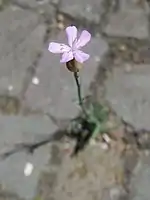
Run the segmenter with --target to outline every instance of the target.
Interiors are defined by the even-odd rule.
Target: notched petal
[[[63,53],[62,57],[60,61],[61,63],[65,63],[73,59],[73,54],[70,50],[70,52],[67,52]]]
[[[75,40],[76,40],[77,36],[77,28],[74,26],[70,26],[66,28],[66,32],[68,39],[68,43],[70,47],[72,47]]]
[[[49,45],[48,50],[52,53],[62,53],[66,52],[70,50],[70,47],[64,44],[57,43],[53,42],[52,41]]]
[[[91,35],[88,31],[84,30],[84,32],[83,30],[76,44],[76,47],[77,49],[86,45],[91,39]]]
[[[75,59],[79,62],[82,63],[89,59],[90,55],[85,53],[80,50],[77,50],[74,54]]]

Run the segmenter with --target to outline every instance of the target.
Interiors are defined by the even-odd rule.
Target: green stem
[[[74,72],[74,77],[76,82],[77,88],[78,98],[80,107],[81,107],[83,113],[87,118],[88,116],[88,115],[85,109],[82,99],[81,90],[81,86],[79,80],[79,76],[78,72]]]

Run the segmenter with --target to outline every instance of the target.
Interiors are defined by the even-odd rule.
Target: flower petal
[[[70,26],[66,28],[66,32],[68,39],[68,43],[70,46],[71,48],[74,42],[77,38],[77,28],[74,26]]]
[[[90,55],[85,53],[80,50],[77,50],[74,52],[74,56],[75,58],[78,62],[82,63],[88,59],[89,59]]]
[[[65,63],[73,59],[73,55],[72,51],[67,52],[63,53],[62,57],[60,61],[61,63]]]
[[[62,53],[66,52],[70,50],[70,47],[64,44],[57,43],[53,42],[52,41],[49,45],[48,50],[53,53]]]
[[[84,30],[84,32],[83,30],[76,44],[75,45],[77,49],[84,46],[90,41],[91,37],[91,35],[88,31]]]

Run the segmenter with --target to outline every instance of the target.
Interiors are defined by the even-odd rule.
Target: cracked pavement
[[[80,112],[76,97],[76,89],[72,74],[63,66],[59,62],[59,56],[53,55],[48,52],[47,47],[50,41],[65,41],[64,29],[67,25],[74,24],[81,30],[85,28],[92,33],[92,39],[86,48],[86,52],[92,56],[81,71],[82,88],[85,96],[90,94],[95,101],[106,101],[118,119],[123,121],[120,128],[111,133],[118,138],[112,142],[110,150],[104,151],[99,144],[89,146],[76,158],[71,159],[65,151],[66,145],[72,145],[63,141],[61,136],[51,143],[45,142],[43,146],[37,149],[31,154],[21,150],[0,160],[0,199],[43,199],[64,200],[71,199],[78,200],[83,199],[121,200],[150,200],[150,193],[148,187],[150,170],[149,166],[150,130],[149,122],[150,116],[149,69],[150,65],[149,52],[150,44],[149,39],[150,33],[149,24],[150,6],[149,1],[143,0],[84,0],[80,1],[62,0],[0,0],[0,105],[0,155],[7,151],[11,151],[16,144],[25,143],[29,144],[50,139],[53,133],[57,133],[74,117]],[[34,165],[33,173],[27,178],[24,174],[24,168],[28,161]],[[51,113],[60,123],[55,123],[50,117]],[[127,141],[126,146],[120,138],[121,136]]]

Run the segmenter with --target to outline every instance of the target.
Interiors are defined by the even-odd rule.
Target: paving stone
[[[149,80],[150,72],[150,65],[144,65],[144,64],[131,66],[128,64],[125,68],[121,67],[117,68],[115,68],[110,76],[109,75],[107,79],[105,82],[105,96],[106,98],[109,102],[112,107],[112,109],[116,112],[119,117],[121,117],[127,122],[131,124],[137,129],[145,129],[150,130],[150,125],[149,121],[150,117],[150,95],[149,90],[150,78]],[[130,67],[130,71],[126,70],[126,69]]]
[[[30,9],[34,11],[38,11],[36,12],[39,13],[43,14],[43,13],[48,15],[50,21],[55,15],[55,12],[54,3],[57,4],[59,3],[57,2],[52,2],[52,0],[13,0],[13,4],[17,5],[22,8],[25,9],[29,9],[30,11]]]
[[[103,11],[103,6],[102,4],[103,0],[81,0],[83,1],[78,0],[74,1],[66,0],[62,0],[60,7],[60,11],[69,15],[74,18],[81,20],[81,19],[85,19],[91,22],[98,23],[100,22],[100,17]]]
[[[48,146],[45,146],[35,151],[36,152],[32,155],[28,155],[23,152],[12,155],[4,161],[0,161],[0,179],[1,183],[5,189],[6,188],[9,191],[16,193],[22,198],[27,199],[33,199],[36,194],[36,191],[40,174],[43,170],[46,170],[46,164],[48,163],[49,159],[49,151],[50,151]],[[30,176],[26,177],[24,174],[24,169],[27,162],[28,162],[32,163],[34,167],[33,172]]]
[[[115,13],[110,13],[108,23],[104,29],[104,31],[108,36],[123,37],[131,37],[139,39],[147,39],[149,36],[149,32],[148,28],[149,26],[148,17],[149,11],[149,7],[146,1],[130,0],[120,0],[119,3],[119,7],[117,12]]]
[[[46,164],[48,163],[50,154],[49,155],[50,149],[49,145],[44,145],[35,151],[33,155],[29,154],[29,155],[24,152],[19,152],[10,156],[3,160],[2,158],[0,161],[0,182],[6,189],[15,193],[26,199],[33,198],[34,196],[41,171],[46,169]],[[29,143],[41,141],[43,139],[49,136],[49,135],[58,128],[45,116],[40,116],[35,115],[27,116],[4,116],[0,115],[0,125],[1,129],[0,136],[1,140],[0,141],[0,154],[13,149],[14,145],[18,143],[27,142]],[[25,177],[24,172],[24,168],[27,161],[33,164],[35,168],[33,172],[30,177]]]
[[[31,64],[36,60],[37,54],[41,49],[43,44],[43,40],[45,32],[45,25],[39,23],[39,19],[36,14],[26,10],[21,9],[17,7],[9,7],[0,13],[0,27],[4,27],[0,31],[0,47],[1,45],[0,52],[0,93],[3,93],[7,91],[9,86],[14,86],[10,93],[14,95],[19,95],[22,89],[23,83],[26,75],[26,71]]]
[[[16,115],[18,116],[12,115],[8,116],[4,116],[0,115],[1,138],[0,145],[0,150],[7,148],[11,148],[14,144],[21,142],[32,142],[43,139],[42,136],[46,137],[50,134],[57,130],[57,127],[51,122],[47,116],[34,115],[26,116]],[[9,127],[8,125],[9,123]]]
[[[13,0],[13,2],[18,3],[18,4],[23,6],[27,6],[31,8],[36,8],[40,5],[48,4],[49,2],[49,0]]]
[[[146,39],[149,37],[148,24],[148,16],[144,11],[138,10],[134,11],[134,10],[132,11],[119,11],[119,12],[114,14],[114,13],[110,15],[109,21],[105,28],[104,27],[104,31],[108,36],[121,37],[131,37],[139,39]]]
[[[149,7],[147,1],[145,0],[119,0],[119,9],[122,11],[129,10],[133,11],[134,10],[143,10],[148,12],[149,11]]]
[[[26,104],[33,109],[41,109],[46,112],[50,112],[52,114],[56,117],[63,118],[69,118],[73,117],[77,114],[79,110],[76,87],[74,78],[72,73],[66,69],[65,65],[60,63],[60,55],[55,55],[51,53],[47,50],[47,46],[46,45],[43,51],[43,55],[40,60],[38,66],[36,77],[38,77],[40,82],[38,85],[31,84],[26,94]],[[86,46],[85,51],[91,55],[91,58],[85,63],[81,71],[81,75],[82,89],[85,97],[89,93],[88,89],[90,85],[91,81],[93,81],[99,64],[96,61],[97,58],[101,59],[101,58],[108,49],[107,43],[101,38],[92,38],[91,42]],[[64,42],[66,37],[64,32],[60,32],[59,35],[54,37],[50,41]]]
[[[130,191],[130,195],[129,199],[132,200],[149,200],[150,198],[149,183],[150,185],[150,166],[149,168],[150,162],[150,156],[146,156],[142,155],[139,160],[136,167],[135,168],[133,172],[132,179],[131,177]]]

